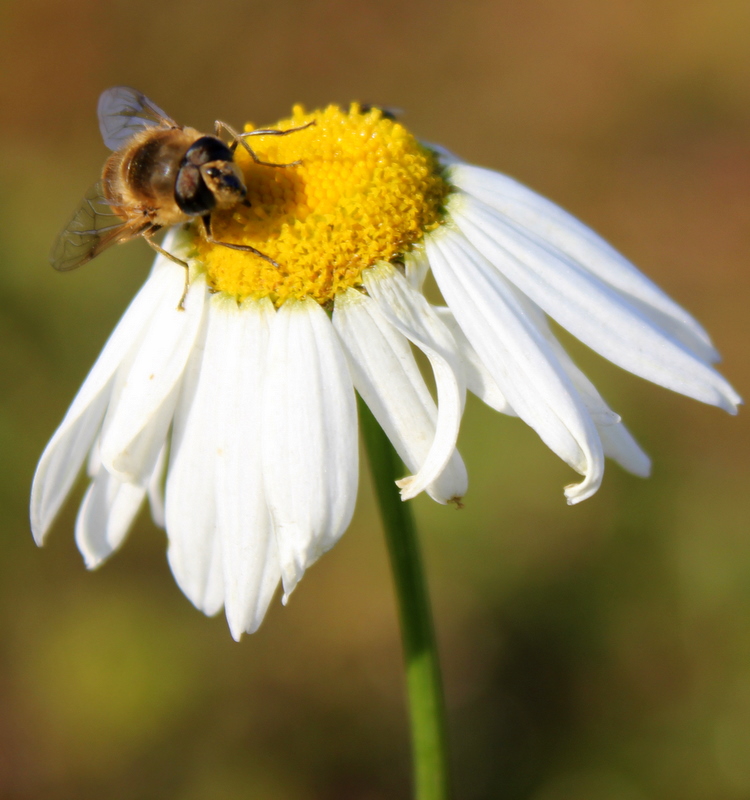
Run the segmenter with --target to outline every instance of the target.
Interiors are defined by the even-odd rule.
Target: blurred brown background
[[[340,544],[310,571],[285,610],[276,602],[261,632],[235,645],[222,618],[206,619],[180,594],[166,566],[164,534],[144,515],[123,550],[99,571],[87,574],[73,544],[74,501],[65,509],[45,550],[36,550],[27,528],[27,496],[36,460],[120,314],[148,272],[153,253],[135,242],[70,275],[55,274],[46,263],[50,242],[104,163],[95,112],[99,91],[115,83],[137,86],[181,121],[208,129],[215,118],[270,124],[299,100],[309,106],[356,99],[405,109],[405,122],[423,139],[442,143],[469,160],[510,173],[570,209],[610,239],[708,326],[725,358],[723,371],[748,396],[750,248],[750,5],[744,0],[501,0],[463,3],[332,0],[132,2],[7,0],[0,7],[0,181],[0,338],[0,500],[0,798],[51,800],[257,798],[264,800],[406,800],[409,762],[398,637],[384,547],[365,471],[356,519]],[[655,460],[653,478],[639,481],[610,466],[599,494],[579,507],[566,507],[561,488],[575,476],[521,424],[469,403],[460,445],[470,471],[470,491],[461,513],[420,498],[415,504],[433,591],[445,672],[457,793],[459,800],[740,800],[750,797],[750,507],[748,414],[732,418],[627,375],[575,345],[575,355]]]

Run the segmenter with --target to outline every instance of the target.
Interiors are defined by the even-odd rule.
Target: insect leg
[[[276,135],[281,136],[300,131],[316,124],[315,120],[301,126],[285,130],[271,129],[260,129],[246,133],[237,133],[233,128],[223,121],[215,120],[215,132],[218,136],[222,131],[226,131],[233,140],[229,151],[234,152],[238,144],[241,144],[250,155],[255,163],[261,165],[275,167],[287,167],[296,166],[302,163],[300,160],[285,164],[268,162],[261,160],[245,140],[246,138],[256,135]]]
[[[184,289],[176,310],[184,311],[184,304],[187,294],[189,286],[189,264],[170,253],[153,241],[152,237],[161,228],[158,226],[153,226],[142,232],[142,236],[151,247],[157,252],[185,269],[185,278]]]
[[[301,131],[317,124],[315,119],[306,124],[288,129],[258,129],[248,132],[244,132],[238,135],[238,138],[242,139],[256,135],[271,135],[282,136]]]
[[[219,241],[214,238],[211,232],[210,214],[206,214],[201,218],[203,222],[207,241],[212,244],[219,245],[238,251],[249,252],[265,260],[273,266],[280,269],[282,267],[271,258],[260,251],[248,245],[241,245]]]

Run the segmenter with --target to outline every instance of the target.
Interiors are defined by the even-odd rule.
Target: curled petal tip
[[[575,505],[587,499],[595,494],[601,484],[601,473],[596,480],[588,476],[582,482],[575,484],[571,484],[565,487],[564,491],[568,505]]]
[[[416,476],[408,476],[395,482],[398,487],[399,487],[402,501],[406,501],[412,499],[419,494],[421,490],[417,484],[415,491]]]
[[[570,489],[575,488],[576,484],[565,487],[565,491],[566,501],[569,506],[575,505],[582,501],[584,498],[579,496],[575,496],[569,492]]]

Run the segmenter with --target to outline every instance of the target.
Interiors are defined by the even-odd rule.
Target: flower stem
[[[415,800],[447,800],[451,797],[444,704],[439,663],[426,582],[422,567],[416,528],[409,504],[402,501],[394,481],[404,474],[401,462],[381,428],[364,402],[359,399],[360,418],[386,537],[397,598],[406,672],[406,680],[411,726]]]

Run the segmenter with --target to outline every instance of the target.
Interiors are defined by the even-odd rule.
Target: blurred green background
[[[605,235],[707,325],[724,357],[723,371],[741,393],[748,394],[750,247],[750,5],[744,0],[486,0],[466,3],[335,0],[131,2],[7,0],[0,5],[1,76],[0,391],[0,797],[48,800],[259,798],[263,800],[405,800],[409,795],[409,761],[398,635],[384,547],[366,470],[355,520],[340,544],[310,571],[285,610],[276,601],[260,633],[235,644],[222,617],[207,620],[177,590],[165,562],[165,537],[144,514],[122,551],[97,572],[87,573],[72,541],[76,502],[68,504],[43,551],[32,545],[26,503],[36,461],[116,321],[149,270],[153,253],[141,242],[118,248],[76,273],[56,275],[46,263],[50,242],[98,173],[105,157],[95,116],[97,97],[106,86],[129,83],[145,92],[177,119],[207,130],[215,118],[269,125],[298,101],[310,106],[356,99],[401,108],[412,131],[473,161],[511,174],[562,204]],[[469,402],[460,444],[470,472],[470,490],[461,513],[420,498],[415,502],[431,582],[444,664],[456,785],[459,800],[741,800],[750,797],[750,507],[747,412],[736,419],[633,378],[572,343],[576,357],[655,460],[653,478],[644,482],[609,466],[601,491],[579,507],[566,507],[561,489],[575,477],[524,425]]]

